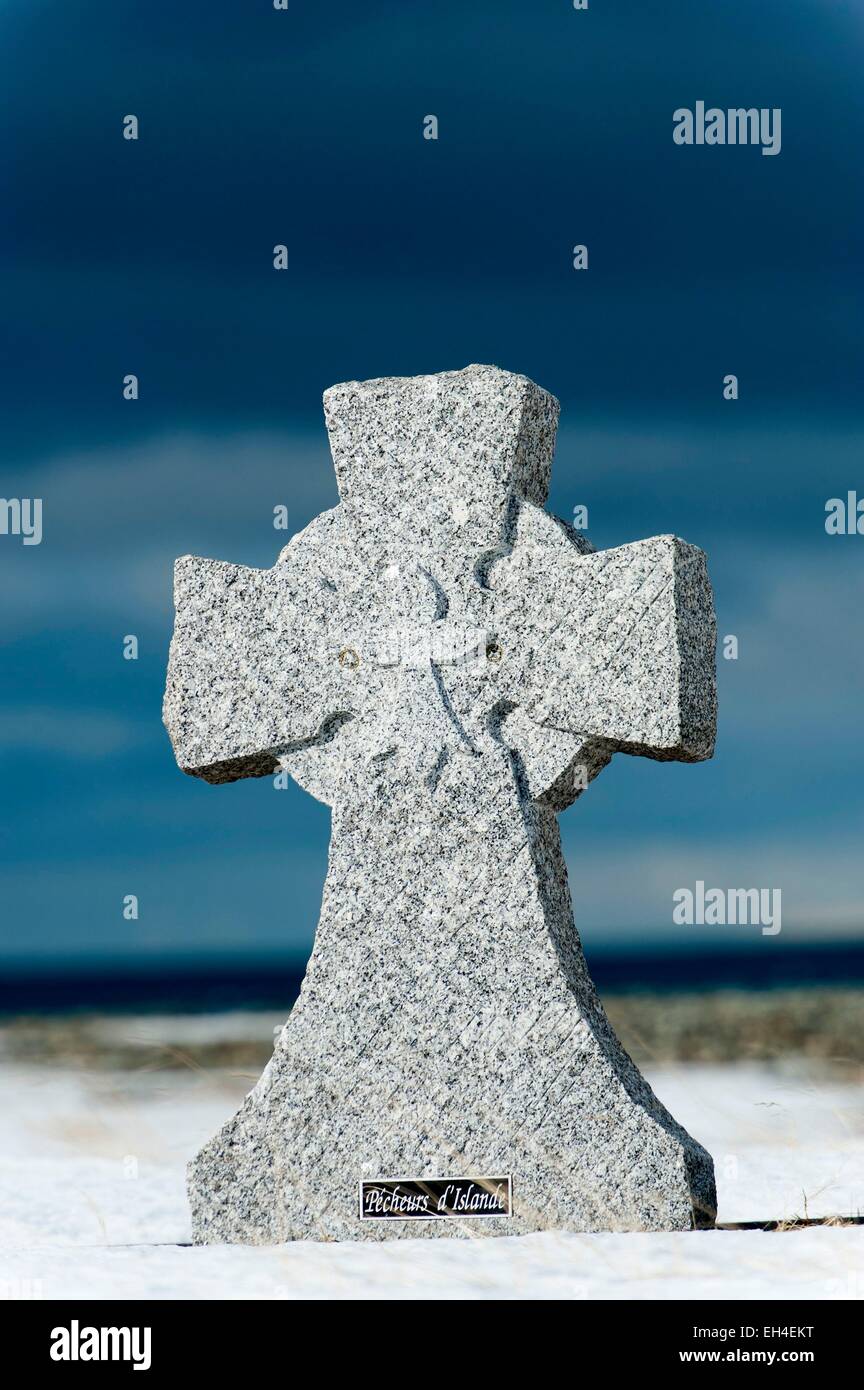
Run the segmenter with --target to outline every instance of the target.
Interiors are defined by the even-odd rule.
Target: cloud
[[[146,619],[170,617],[173,558],[189,551],[259,566],[271,565],[287,535],[272,528],[274,506],[287,505],[291,534],[339,499],[323,419],[319,428],[294,431],[176,432],[137,443],[52,454],[27,469],[4,471],[5,494],[43,497],[45,537],[40,547],[23,547],[14,536],[0,541],[0,583],[7,600],[7,619],[20,630],[67,619],[143,613]],[[709,546],[712,569],[730,575],[769,624],[798,608],[808,618],[822,616],[809,630],[814,640],[861,588],[847,538],[834,538],[834,550],[824,548],[824,489],[851,486],[864,441],[861,430],[800,428],[792,441],[762,426],[733,427],[723,439],[727,494],[739,506],[733,534],[706,503],[706,487],[718,464],[717,431],[692,424],[595,420],[561,427],[553,477],[553,504],[566,516],[577,502],[591,501],[589,528],[599,546],[611,545],[655,531],[675,530]],[[759,487],[776,474],[777,493],[771,518],[749,504],[753,455],[760,457]],[[815,494],[808,464],[817,450],[832,460],[831,476]],[[787,520],[803,544],[795,546],[778,521]]]
[[[861,841],[864,825],[851,826],[840,840],[808,830],[794,833],[734,837],[727,832],[683,838],[649,836],[624,844],[580,842],[574,822],[564,824],[564,839],[576,921],[592,946],[665,941],[685,949],[696,943],[718,947],[751,944],[760,934],[759,926],[685,926],[672,923],[673,894],[677,888],[693,888],[699,879],[709,888],[780,888],[782,895],[782,931],[778,941],[864,935],[864,908],[861,891]]]
[[[88,762],[94,758],[107,757],[145,746],[151,739],[151,731],[148,725],[106,710],[33,707],[7,707],[0,709],[0,753],[14,753],[20,755],[35,753],[42,757],[81,759]]]
[[[170,856],[147,848],[70,864],[48,862],[30,870],[14,866],[2,872],[0,890],[9,927],[0,943],[0,956],[9,959],[95,954],[144,961],[156,955],[275,952],[309,954],[327,867],[324,841],[313,848],[289,843],[267,854],[251,843],[222,847],[218,855],[177,850]],[[786,942],[862,936],[859,826],[840,844],[815,843],[806,835],[757,839],[705,836],[670,846],[670,839],[652,836],[635,843],[589,843],[566,834],[568,867],[576,924],[589,952],[625,947],[648,948],[659,943],[679,948],[747,946],[763,940],[758,926],[679,926],[672,924],[672,892],[702,879],[708,887],[782,889],[782,932],[770,940],[772,950],[782,951]],[[123,897],[131,892],[139,897],[140,918],[130,923],[122,917]]]
[[[326,869],[326,849],[322,844],[315,855],[306,847],[290,845],[269,856],[249,845],[245,850],[223,849],[218,856],[198,853],[168,856],[143,848],[110,857],[96,850],[91,856],[67,863],[54,859],[31,866],[14,865],[0,869],[0,887],[5,925],[0,944],[0,960],[56,962],[72,957],[116,958],[144,964],[156,957],[260,952],[309,954],[318,914]],[[123,918],[124,899],[130,894],[138,897],[138,920]]]
[[[289,535],[273,528],[273,507],[287,505],[290,531],[299,530],[321,510],[339,500],[323,423],[318,437],[261,432],[220,435],[181,433],[121,447],[106,447],[51,457],[16,479],[7,475],[3,483],[9,496],[17,485],[23,495],[43,497],[44,537],[41,546],[24,548],[13,538],[4,538],[0,550],[0,578],[9,626],[29,635],[37,628],[111,622],[146,622],[171,620],[173,562],[178,555],[193,552],[266,567],[273,564]]]

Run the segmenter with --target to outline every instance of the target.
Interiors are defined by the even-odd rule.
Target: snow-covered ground
[[[420,1240],[350,1244],[298,1243],[276,1248],[192,1247],[184,1191],[184,1163],[230,1113],[256,1078],[194,1070],[83,1073],[7,1062],[0,1065],[0,1296],[58,1298],[605,1298],[844,1299],[864,1297],[864,1228],[813,1228],[778,1233],[725,1231],[699,1233],[570,1235],[554,1231],[526,1237],[488,1240]],[[648,1073],[657,1094],[716,1158],[721,1222],[864,1213],[864,1088],[751,1065],[713,1067],[680,1065]]]

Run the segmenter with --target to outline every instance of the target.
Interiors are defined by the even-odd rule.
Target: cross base
[[[237,1115],[206,1145],[189,1167],[189,1191],[195,1242],[275,1243],[295,1239],[363,1239],[511,1235],[552,1228],[574,1231],[686,1229],[714,1224],[715,1192],[712,1159],[666,1112],[621,1046],[597,998],[575,929],[554,811],[522,803],[513,786],[493,806],[485,822],[441,815],[416,818],[406,842],[405,827],[368,807],[336,808],[329,870],[316,945],[302,989],[269,1066]],[[440,1221],[359,1219],[358,1184],[375,1178],[450,1179],[496,1174],[512,1177],[512,1216],[459,1217]]]

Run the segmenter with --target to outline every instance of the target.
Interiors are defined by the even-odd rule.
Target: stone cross
[[[190,1164],[189,1191],[195,1241],[266,1242],[441,1234],[512,1234],[553,1227],[574,1231],[684,1229],[713,1223],[715,1198],[712,1158],[666,1112],[616,1038],[589,977],[573,918],[556,819],[617,752],[690,762],[712,756],[715,729],[714,614],[704,554],[670,535],[596,552],[584,537],[545,511],[559,402],[526,378],[485,365],[459,372],[338,384],[323,396],[341,502],[294,537],[269,571],[187,556],[175,564],[175,617],[164,716],[181,769],[215,784],[286,770],[332,808],[332,838],[320,922],[302,989],[263,1075],[241,1108]],[[408,1220],[409,1191],[489,1191],[493,1176],[512,1196],[481,1219],[470,1208]],[[365,1219],[364,1192],[372,1191],[387,1220]],[[389,1180],[403,1206],[380,1197],[377,1181]]]

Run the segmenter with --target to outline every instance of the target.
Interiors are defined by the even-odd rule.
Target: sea
[[[293,956],[260,958],[170,958],[133,963],[128,961],[8,963],[0,968],[0,1015],[90,1012],[208,1013],[240,1009],[288,1009],[298,994],[306,962]],[[589,951],[589,968],[600,993],[692,993],[731,989],[757,991],[795,988],[864,986],[864,942],[785,943],[780,950],[772,938],[759,946],[740,949],[675,951],[671,950]]]

